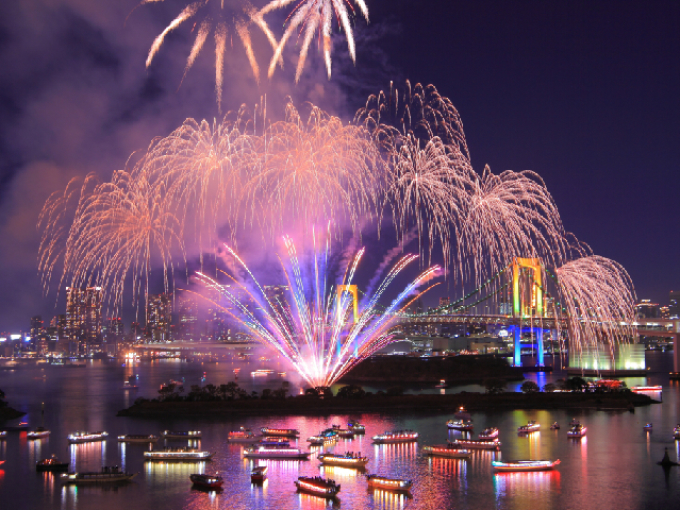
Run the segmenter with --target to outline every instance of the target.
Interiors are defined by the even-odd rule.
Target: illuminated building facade
[[[177,309],[178,323],[177,328],[178,340],[193,341],[199,341],[200,335],[198,321],[198,305],[196,299],[191,295],[184,294],[178,298],[178,305]]]
[[[147,303],[147,327],[146,335],[149,340],[156,342],[165,342],[170,340],[170,330],[172,319],[172,302],[170,296],[164,292],[163,294],[149,295]]]
[[[66,287],[66,323],[65,334],[70,343],[85,344],[97,344],[101,341],[102,329],[102,318],[101,314],[103,293],[101,287],[76,288],[70,287]]]

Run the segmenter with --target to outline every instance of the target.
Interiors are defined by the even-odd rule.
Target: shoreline
[[[482,393],[463,392],[449,395],[425,394],[394,396],[373,396],[357,399],[335,397],[323,399],[313,396],[298,396],[281,399],[249,399],[228,401],[168,402],[143,402],[119,411],[116,416],[143,418],[233,416],[256,415],[321,415],[332,414],[419,411],[455,412],[462,406],[469,411],[500,411],[516,409],[587,409],[624,411],[658,402],[645,395],[639,395],[631,392],[621,393],[548,393],[540,392],[527,394],[510,392],[495,395]]]
[[[0,410],[0,423],[13,420],[20,418],[26,414],[26,413],[14,409],[10,407],[2,407]]]

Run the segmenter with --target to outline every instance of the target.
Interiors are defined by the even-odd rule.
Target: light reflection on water
[[[626,412],[520,410],[471,414],[476,427],[472,434],[446,430],[446,422],[454,413],[411,413],[310,416],[142,420],[115,417],[116,411],[138,396],[152,396],[161,382],[186,377],[187,385],[211,367],[174,362],[123,367],[92,364],[85,369],[73,370],[46,366],[43,379],[35,380],[31,369],[0,373],[0,385],[14,406],[28,411],[31,429],[40,424],[41,401],[46,403],[45,421],[52,434],[47,441],[27,441],[25,433],[10,432],[6,441],[0,441],[0,460],[6,461],[0,474],[0,495],[3,508],[40,508],[118,510],[161,508],[170,510],[247,509],[395,509],[486,508],[523,509],[615,508],[619,510],[673,506],[680,494],[680,470],[671,470],[666,481],[657,463],[667,445],[672,461],[680,458],[680,443],[671,440],[671,430],[680,420],[680,385],[664,385],[664,404]],[[263,425],[301,429],[301,437],[292,444],[312,453],[308,461],[252,461],[243,458],[243,445],[226,443],[227,432],[242,425],[256,430]],[[62,460],[71,460],[72,469],[97,471],[106,465],[120,465],[124,470],[140,473],[132,483],[108,488],[62,486],[54,474],[35,474],[35,462],[54,453]],[[317,458],[321,452],[342,453],[352,451],[370,457],[366,472],[414,480],[413,496],[368,489],[362,471],[321,465]],[[488,425],[500,428],[501,451],[473,451],[470,460],[432,458],[422,455],[422,445],[445,443],[447,439],[473,437]],[[217,454],[211,463],[144,462],[143,453],[147,448],[161,449],[167,446],[194,446]],[[494,474],[490,466],[493,459],[520,459],[529,457],[562,460],[557,472],[539,473]],[[306,438],[335,423],[343,426],[352,419],[366,424],[366,434],[340,440],[335,445],[309,448]],[[293,481],[299,476],[320,475],[335,479],[342,487],[337,502],[295,492]],[[156,434],[163,430],[203,430],[202,440],[148,444],[116,443],[117,434]],[[388,445],[371,445],[371,436],[389,430],[410,428],[420,432],[420,442]],[[217,473],[226,478],[221,494],[191,489],[190,473]],[[68,445],[66,435],[80,429],[109,431],[108,441]],[[566,440],[569,421],[575,417],[589,427],[587,436],[579,440]],[[250,484],[249,473],[256,464],[268,465],[268,479],[261,485]],[[537,420],[543,427],[540,432],[519,437],[516,429],[530,420]],[[122,380],[139,372],[139,392],[122,391]],[[530,375],[545,385],[560,375]],[[654,422],[654,433],[644,433],[641,427],[647,422]],[[218,384],[231,379],[219,380],[219,374],[209,372],[209,381]],[[548,430],[554,420],[563,425],[560,431]],[[228,364],[223,373],[234,379]],[[649,378],[648,384],[663,383]]]

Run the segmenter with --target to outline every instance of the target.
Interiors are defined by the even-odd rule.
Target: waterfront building
[[[669,296],[669,303],[670,301],[669,310],[669,319],[676,319],[680,318],[680,291],[675,291],[671,290]]]
[[[177,331],[179,340],[190,341],[198,341],[200,338],[198,328],[198,304],[194,296],[185,293],[177,299],[178,304],[177,311],[178,324]]]
[[[164,292],[160,294],[149,295],[147,303],[147,319],[146,338],[154,342],[165,342],[170,340],[170,328],[172,320],[172,302],[170,296]]]
[[[653,303],[648,299],[642,299],[641,302],[635,305],[635,319],[647,319],[660,318],[661,314],[659,304]]]
[[[84,288],[66,287],[66,321],[65,334],[70,345],[70,353],[86,352],[88,345],[96,345],[101,341],[102,329],[102,318],[101,313],[103,292],[101,287],[92,287]]]

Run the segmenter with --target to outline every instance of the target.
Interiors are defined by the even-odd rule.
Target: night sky
[[[227,59],[224,95],[225,109],[236,109],[266,93],[270,111],[289,93],[299,103],[307,99],[348,120],[370,94],[394,81],[400,90],[404,81],[432,83],[455,104],[462,116],[474,166],[479,173],[487,163],[494,172],[529,169],[540,173],[557,202],[565,227],[591,246],[596,254],[620,261],[632,276],[638,296],[667,304],[669,289],[680,289],[680,243],[678,213],[680,202],[680,5],[676,0],[550,1],[367,0],[371,23],[356,18],[357,67],[350,62],[343,34],[334,37],[333,76],[329,82],[315,47],[299,86],[293,85],[295,46],[289,44],[286,69],[256,85],[237,39]],[[143,6],[133,12],[136,0],[24,0],[2,3],[0,21],[0,306],[0,331],[27,329],[30,315],[42,314],[45,319],[63,311],[63,299],[55,309],[55,288],[45,298],[37,272],[38,234],[35,227],[42,204],[51,192],[62,189],[71,177],[93,172],[105,179],[123,166],[132,152],[145,149],[153,137],[166,135],[186,118],[219,118],[214,91],[214,45],[209,44],[179,87],[192,40],[188,25],[171,36],[148,72],[144,64],[151,42],[186,3],[178,0]],[[254,41],[261,68],[266,68],[272,51],[258,33]],[[280,38],[282,12],[268,20]]]

